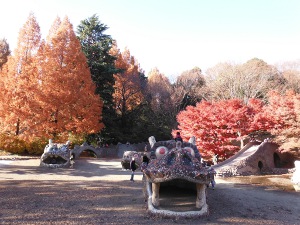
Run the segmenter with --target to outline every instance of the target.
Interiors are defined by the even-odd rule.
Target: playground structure
[[[300,191],[300,184],[299,161],[296,161],[294,166],[294,160],[290,158],[285,154],[281,153],[278,149],[278,145],[266,139],[264,142],[254,141],[250,142],[242,149],[232,157],[222,162],[212,166],[212,168],[216,171],[216,175],[221,177],[240,176],[254,175],[271,174],[279,174],[294,173],[292,179],[296,191]],[[88,152],[91,157],[98,158],[104,158],[108,157],[115,158],[122,158],[121,164],[123,169],[128,169],[129,161],[133,153],[139,156],[137,158],[139,166],[143,150],[145,150],[145,143],[135,144],[121,144],[108,146],[104,147],[94,146],[84,143],[81,145],[75,145],[74,149],[69,149],[69,143],[61,144],[53,143],[50,139],[48,144],[45,148],[44,152],[41,158],[40,166],[53,168],[68,167],[72,165],[73,160],[80,158],[84,152]],[[151,146],[151,141],[149,140],[148,148]],[[152,157],[149,155],[152,159],[154,152],[152,152]]]
[[[177,218],[182,217],[187,218],[205,216],[209,213],[207,201],[207,187],[214,178],[215,172],[213,168],[204,166],[201,162],[201,156],[196,146],[193,141],[188,142],[174,141],[176,140],[160,141],[156,142],[154,137],[152,135],[149,139],[149,143],[151,147],[151,159],[149,164],[143,162],[141,166],[141,170],[143,174],[145,201],[147,202],[147,211],[151,214],[164,217],[170,217]],[[189,193],[195,196],[195,205],[192,207],[185,210],[178,210],[178,206],[172,209],[166,207],[166,201],[169,203],[174,201],[180,193],[184,192],[187,188]],[[166,188],[168,191],[168,195],[161,195],[162,191],[161,190]]]
[[[249,143],[242,149],[237,153],[233,156],[226,160],[216,165],[212,166],[216,171],[218,176],[224,177],[237,176],[253,175],[268,174],[282,174],[291,172],[286,165],[291,164],[290,159],[288,159],[286,155],[281,153],[278,149],[278,145],[267,140],[263,142],[254,141]]]
[[[122,169],[129,170],[130,168],[130,162],[132,159],[133,158],[135,159],[135,163],[137,167],[138,168],[139,168],[142,162],[142,153],[135,151],[125,151],[123,155],[122,162],[121,160]]]
[[[49,139],[49,143],[45,146],[44,152],[41,157],[40,162],[40,166],[45,167],[53,168],[57,168],[70,167],[71,163],[69,147],[69,141],[64,144],[58,143],[53,143],[51,139]]]
[[[125,151],[133,151],[142,152],[144,148],[145,144],[145,143],[132,144],[126,143],[128,144],[124,144],[120,143],[116,145],[111,145],[103,147],[90,145],[85,142],[81,145],[75,145],[73,149],[71,149],[71,154],[75,160],[81,157],[84,152],[88,152],[89,154],[95,158],[106,158],[104,157],[111,158],[122,158]]]

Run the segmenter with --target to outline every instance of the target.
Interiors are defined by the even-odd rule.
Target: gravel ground
[[[135,182],[129,182],[130,172],[122,170],[120,160],[106,159],[78,159],[72,169],[52,169],[39,167],[39,159],[28,158],[24,160],[17,158],[13,160],[6,158],[8,160],[0,160],[0,224],[95,224],[150,224],[154,225],[171,224],[267,224],[300,224],[300,193],[285,190],[268,184],[267,186],[246,184],[242,179],[217,179],[216,190],[208,189],[208,204],[211,215],[195,219],[172,218],[161,218],[147,214],[142,187],[142,175],[139,171],[135,176]],[[273,176],[271,181],[288,182],[289,179],[277,178]]]

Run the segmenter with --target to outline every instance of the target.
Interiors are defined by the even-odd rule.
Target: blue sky
[[[14,0],[6,1],[0,0],[2,10],[0,16],[0,38],[6,38],[13,50],[16,44],[19,30],[26,21],[30,11],[34,12],[41,29],[43,37],[47,35],[50,27],[56,16],[68,16],[75,29],[80,21],[95,14],[99,16],[100,21],[109,27],[107,32],[116,40],[121,51],[127,47],[140,64],[147,74],[152,68],[156,67],[164,74],[172,79],[184,71],[191,69],[196,66],[204,71],[220,62],[243,63],[252,58],[256,57],[262,59],[268,63],[273,64],[288,61],[300,60],[300,0],[294,0],[81,0]]]

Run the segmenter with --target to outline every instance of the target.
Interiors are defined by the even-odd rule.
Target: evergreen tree
[[[115,124],[115,113],[112,95],[113,95],[114,90],[113,86],[115,82],[113,75],[117,71],[114,65],[115,57],[110,54],[111,49],[113,44],[113,40],[110,35],[104,33],[107,31],[108,27],[99,21],[99,19],[95,14],[93,16],[87,19],[81,21],[80,25],[77,28],[77,36],[80,41],[82,49],[85,54],[87,58],[89,67],[91,72],[92,79],[96,86],[96,93],[100,95],[103,101],[103,121],[105,125],[105,129],[101,133],[102,137],[107,140],[110,136],[116,136],[115,131],[113,131]]]

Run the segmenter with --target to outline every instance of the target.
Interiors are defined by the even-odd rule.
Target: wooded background
[[[242,64],[236,64],[227,62],[218,64],[204,72],[198,67],[183,72],[172,82],[155,67],[146,75],[135,57],[126,49],[120,51],[115,40],[107,33],[108,27],[99,20],[98,16],[94,15],[82,21],[75,31],[67,16],[62,20],[57,16],[45,40],[41,38],[40,28],[32,12],[19,33],[17,46],[12,53],[6,39],[0,39],[0,149],[20,153],[40,154],[49,138],[61,142],[71,141],[80,144],[85,141],[95,144],[138,143],[147,141],[149,136],[155,136],[156,140],[171,140],[176,131],[180,131],[185,142],[192,136],[195,136],[197,145],[203,155],[209,157],[216,153],[225,159],[237,152],[243,144],[251,138],[262,139],[268,137],[280,145],[280,149],[299,157],[300,109],[300,62],[285,62],[280,65],[269,65],[261,59],[253,58]]]

